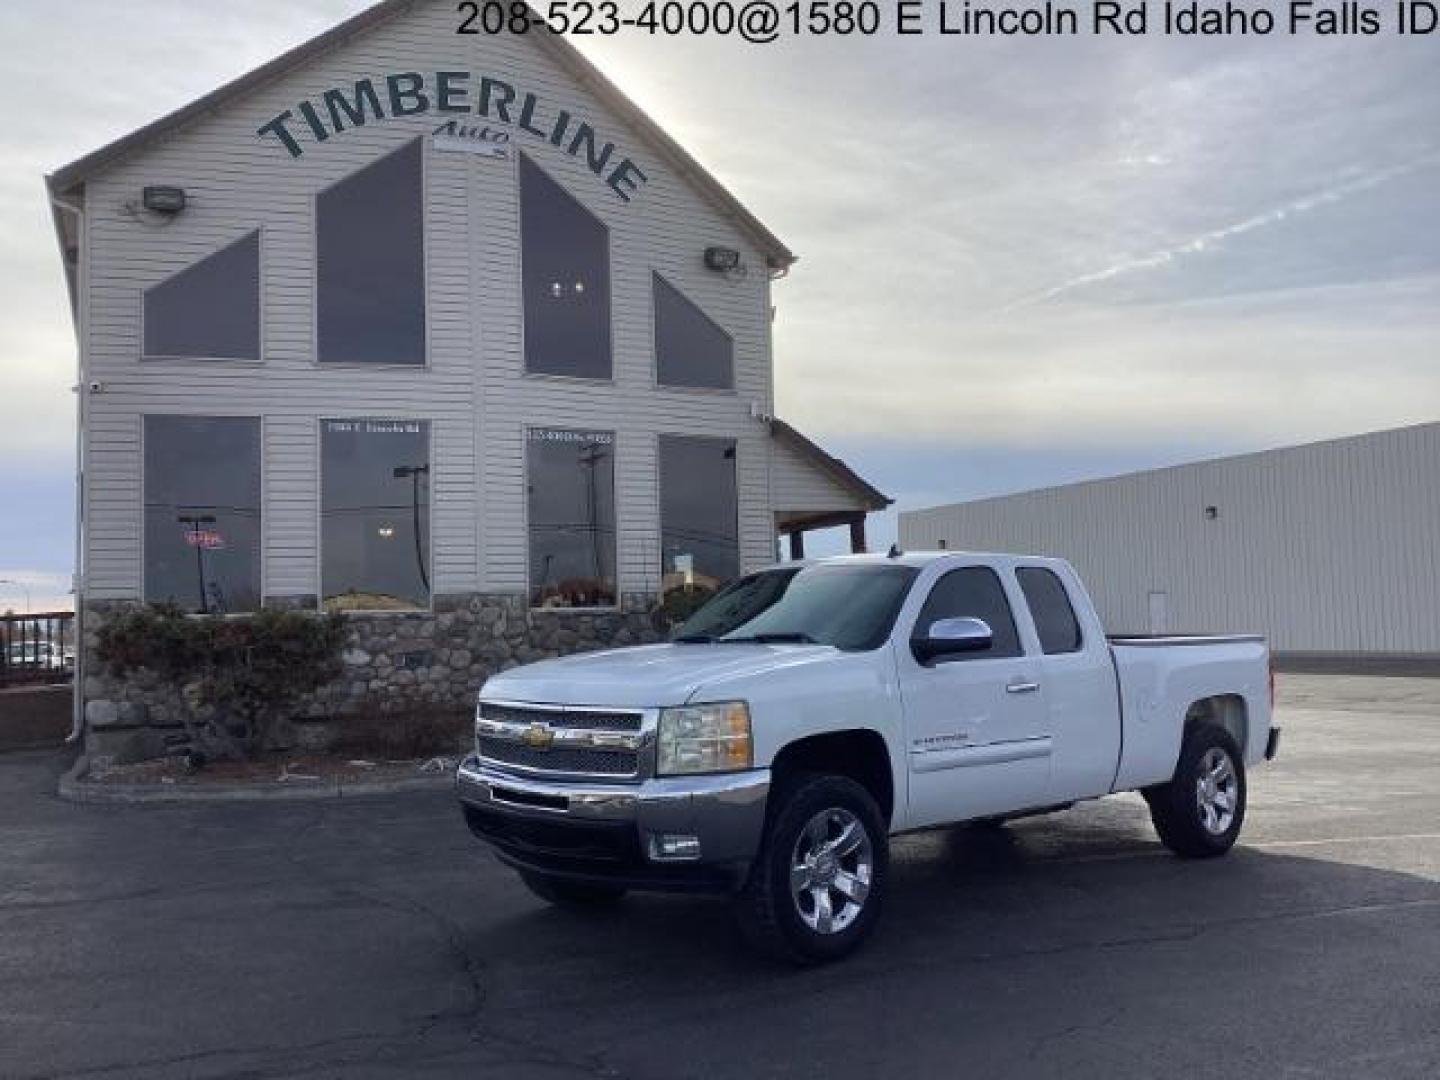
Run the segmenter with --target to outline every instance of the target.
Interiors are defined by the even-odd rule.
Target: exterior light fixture
[[[723,247],[713,246],[706,249],[704,255],[704,262],[707,268],[715,272],[728,273],[738,270],[741,265],[740,251]]]
[[[385,525],[378,528],[377,532],[380,538],[388,540],[393,538],[395,534],[395,528],[389,525]]]
[[[142,193],[142,205],[148,211],[168,216],[177,215],[185,210],[187,205],[187,196],[184,189],[176,186],[146,186]]]

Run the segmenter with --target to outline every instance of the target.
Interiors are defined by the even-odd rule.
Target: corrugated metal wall
[[[904,547],[1018,551],[1065,557],[1085,576],[1108,627],[1115,631],[1259,631],[1282,653],[1440,654],[1440,423],[1414,427],[901,514],[900,535]]]

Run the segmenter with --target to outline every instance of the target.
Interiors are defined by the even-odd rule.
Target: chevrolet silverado
[[[600,651],[518,667],[491,678],[479,693],[475,750],[458,768],[457,789],[468,824],[541,898],[562,906],[613,903],[628,889],[712,891],[732,895],[744,936],[767,952],[801,963],[836,959],[854,949],[875,926],[886,890],[889,840],[895,834],[964,822],[998,822],[1124,791],[1142,792],[1160,840],[1181,858],[1221,856],[1236,842],[1246,810],[1246,770],[1277,751],[1267,645],[1259,636],[1108,637],[1076,572],[1062,560],[1026,556],[895,552],[778,566],[748,575],[714,596],[665,644]]]

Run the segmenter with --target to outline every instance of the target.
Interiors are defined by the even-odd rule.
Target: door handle
[[[1006,686],[1007,693],[1016,694],[1036,692],[1040,689],[1040,683],[1032,681],[1015,681]]]

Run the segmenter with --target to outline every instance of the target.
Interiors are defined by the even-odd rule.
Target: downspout
[[[83,619],[85,571],[84,567],[85,459],[85,407],[87,399],[86,330],[88,323],[88,288],[83,269],[86,240],[86,221],[84,208],[52,193],[51,202],[58,212],[72,214],[75,221],[76,256],[74,266],[65,268],[72,291],[72,314],[76,328],[78,380],[74,390],[76,396],[75,503],[74,565],[72,582],[75,610],[73,624],[75,663],[72,687],[72,728],[65,745],[75,745],[83,739],[85,732],[85,632]],[[68,261],[68,249],[61,234],[62,261]]]

